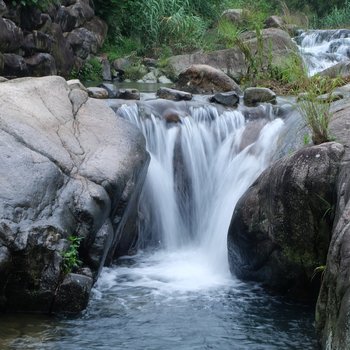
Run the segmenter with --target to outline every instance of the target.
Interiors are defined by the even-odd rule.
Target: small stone
[[[139,90],[135,89],[121,89],[118,91],[117,98],[121,99],[130,100],[140,100],[140,94]]]
[[[161,84],[172,84],[173,82],[164,75],[163,75],[158,78],[158,82]]]
[[[106,89],[97,87],[91,87],[87,89],[88,91],[89,97],[99,99],[107,99],[108,97],[108,93]]]
[[[261,103],[270,103],[275,104],[276,102],[276,94],[271,90],[267,88],[251,87],[253,88],[247,88],[244,92],[244,97],[243,97],[245,105],[250,106],[256,106],[256,104]]]
[[[187,101],[192,100],[192,94],[187,92],[182,91],[168,88],[163,87],[159,89],[158,90],[156,94],[159,98],[176,101],[187,100]]]
[[[105,89],[108,93],[108,97],[111,98],[116,98],[118,94],[118,90],[116,86],[114,84],[110,83],[103,83],[98,86],[99,87]]]
[[[233,91],[232,92],[222,93],[217,93],[209,99],[210,102],[217,103],[221,104],[228,107],[233,107],[238,105],[239,103],[239,97],[237,93]]]

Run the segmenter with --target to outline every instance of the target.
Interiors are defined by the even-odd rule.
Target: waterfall
[[[228,276],[226,239],[231,217],[235,206],[240,197],[264,169],[268,166],[275,149],[277,137],[284,123],[280,118],[267,122],[262,128],[256,140],[245,147],[246,142],[247,123],[240,110],[220,112],[212,105],[190,106],[190,116],[181,118],[181,123],[171,124],[153,115],[147,118],[140,116],[138,106],[134,104],[120,107],[117,114],[137,125],[144,135],[151,160],[141,200],[140,243],[143,248],[151,244],[160,248],[162,269],[157,269],[157,273],[163,274],[159,270],[165,270],[164,275],[181,276],[188,274],[188,280],[195,279],[195,283],[191,283],[189,288],[198,287],[205,280],[209,284],[213,276]],[[179,267],[169,266],[171,258]],[[152,270],[152,277],[156,273]]]
[[[294,39],[299,48],[301,54],[303,58],[309,74],[311,76],[340,62],[349,60],[350,56],[350,30],[344,29],[337,30],[312,30],[302,33]]]

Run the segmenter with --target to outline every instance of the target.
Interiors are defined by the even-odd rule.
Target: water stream
[[[83,315],[75,319],[36,317],[0,316],[0,349],[128,349],[132,350],[195,349],[314,349],[313,311],[308,307],[291,303],[268,294],[256,285],[239,281],[229,273],[227,261],[226,236],[233,210],[239,198],[260,173],[268,166],[276,148],[276,141],[285,123],[279,118],[269,118],[256,130],[257,137],[249,143],[247,135],[248,124],[240,110],[220,112],[214,107],[206,104],[189,109],[191,116],[182,118],[181,123],[171,124],[154,116],[147,118],[141,117],[137,105],[125,105],[119,109],[118,114],[138,126],[145,136],[151,157],[151,161],[140,205],[141,219],[139,223],[140,231],[139,251],[137,256],[121,258],[115,267],[105,268],[94,289],[90,305]]]
[[[346,29],[339,29],[337,30],[312,30],[304,32],[294,39],[304,60],[310,76],[314,75],[340,62],[350,61],[350,30]]]

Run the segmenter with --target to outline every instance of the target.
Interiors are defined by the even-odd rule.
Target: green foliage
[[[128,66],[125,70],[125,78],[134,81],[136,81],[142,78],[147,72],[146,68],[143,66],[139,60],[136,60],[132,65]]]
[[[340,7],[336,6],[325,16],[317,21],[314,25],[318,27],[327,28],[336,28],[349,27],[350,23],[350,1],[346,0],[343,6]]]
[[[100,62],[97,58],[92,58],[88,60],[84,63],[84,65],[79,69],[74,69],[71,71],[70,78],[73,79],[79,79],[83,81],[98,81],[102,79],[102,66]]]
[[[321,280],[323,280],[326,269],[326,265],[321,265],[317,267],[316,267],[313,272],[311,279],[312,281],[317,275],[321,274]]]
[[[102,51],[106,54],[109,60],[112,61],[118,58],[129,56],[135,56],[138,54],[142,53],[142,47],[141,43],[137,40],[132,38],[125,37],[121,37],[116,44],[107,39],[102,47]]]
[[[171,46],[175,52],[180,52],[200,48],[206,29],[216,21],[222,8],[222,3],[218,0],[205,1],[199,0],[135,0],[131,1],[111,0],[95,0],[96,13],[106,20],[109,26],[109,32],[108,36],[109,40],[112,45],[119,46],[121,38],[127,37],[140,42],[147,52],[153,52],[153,50],[165,45]]]
[[[312,140],[315,145],[330,141],[331,138],[329,134],[329,124],[332,117],[332,113],[330,111],[330,102],[326,101],[322,101],[318,98],[317,87],[314,87],[311,85],[308,92],[304,99],[298,102],[298,108],[300,113],[303,117],[306,123],[312,131]]]
[[[65,274],[69,273],[74,269],[79,267],[82,263],[79,259],[79,254],[78,249],[79,249],[82,238],[75,236],[70,236],[69,235],[68,240],[70,244],[68,250],[64,252],[62,256],[63,260],[63,270]]]

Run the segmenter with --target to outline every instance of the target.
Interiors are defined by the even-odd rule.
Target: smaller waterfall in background
[[[350,30],[344,29],[338,30],[312,30],[302,33],[294,39],[298,46],[310,76],[311,76],[340,62],[345,61],[349,61],[350,57]]]
[[[246,122],[242,113],[238,111],[226,111],[220,114],[214,106],[206,105],[191,108],[191,116],[182,118],[181,123],[171,124],[152,115],[148,118],[140,117],[137,105],[124,105],[117,110],[119,115],[137,125],[145,136],[148,150],[151,156],[151,161],[141,201],[141,213],[140,232],[141,244],[144,248],[151,244],[161,249],[137,270],[133,266],[133,273],[143,274],[142,283],[151,284],[156,280],[159,288],[159,281],[166,281],[166,289],[171,289],[170,284],[176,289],[190,290],[209,287],[230,278],[228,267],[226,242],[228,229],[233,211],[238,200],[257,177],[269,164],[270,158],[274,152],[276,140],[283,124],[282,120],[278,119],[268,122],[262,128],[257,139],[247,146],[243,146],[245,139]]]

